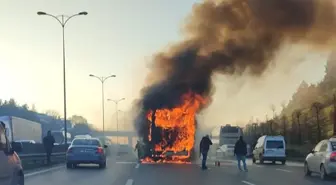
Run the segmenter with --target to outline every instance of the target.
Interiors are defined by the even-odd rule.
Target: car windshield
[[[336,151],[336,142],[334,140],[332,143],[331,141],[332,150],[335,151]]]
[[[94,139],[75,139],[72,144],[73,145],[90,145],[97,146],[101,146],[99,141]]]
[[[266,146],[266,148],[273,149],[283,149],[284,148],[283,141],[267,141]]]

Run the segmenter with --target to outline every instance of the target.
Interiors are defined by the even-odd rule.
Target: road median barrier
[[[55,145],[52,152],[51,159],[51,164],[47,164],[47,159],[45,150],[43,144],[23,144],[22,147],[22,151],[18,154],[21,160],[24,170],[29,170],[38,168],[45,167],[52,165],[64,163],[66,159],[66,153],[68,146],[69,145]]]

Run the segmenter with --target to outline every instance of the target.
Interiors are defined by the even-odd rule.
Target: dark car
[[[106,168],[106,155],[105,148],[107,148],[107,146],[106,145],[102,145],[99,139],[95,138],[76,138],[78,139],[74,139],[67,151],[67,156],[66,160],[67,168],[72,168],[78,165],[79,164],[95,164],[99,165],[100,168]]]

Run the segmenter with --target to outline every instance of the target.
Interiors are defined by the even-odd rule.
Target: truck
[[[56,131],[52,130],[51,133],[52,135],[55,139],[55,143],[56,145],[65,144],[65,131]],[[70,144],[71,144],[72,138],[71,139],[71,135],[68,131],[67,133],[67,143]]]
[[[42,143],[42,128],[40,123],[35,122],[28,120],[12,116],[0,116],[0,121],[4,123],[6,128],[6,134],[9,141],[12,142],[22,140],[32,140],[36,142],[34,143]]]

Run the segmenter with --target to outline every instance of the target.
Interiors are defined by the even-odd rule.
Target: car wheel
[[[284,161],[281,161],[282,165],[285,165],[286,163],[285,159]]]
[[[272,161],[272,164],[276,164],[276,161]]]
[[[322,164],[320,168],[320,176],[321,180],[326,180],[328,177],[327,173],[326,173],[324,165]]]
[[[99,164],[99,168],[104,169],[106,168],[106,162],[105,162],[101,164]]]
[[[256,158],[255,160],[254,156],[252,156],[252,161],[255,165],[256,162]]]
[[[304,164],[304,170],[305,176],[311,176],[311,172],[312,173],[309,169],[308,164],[306,161]]]

